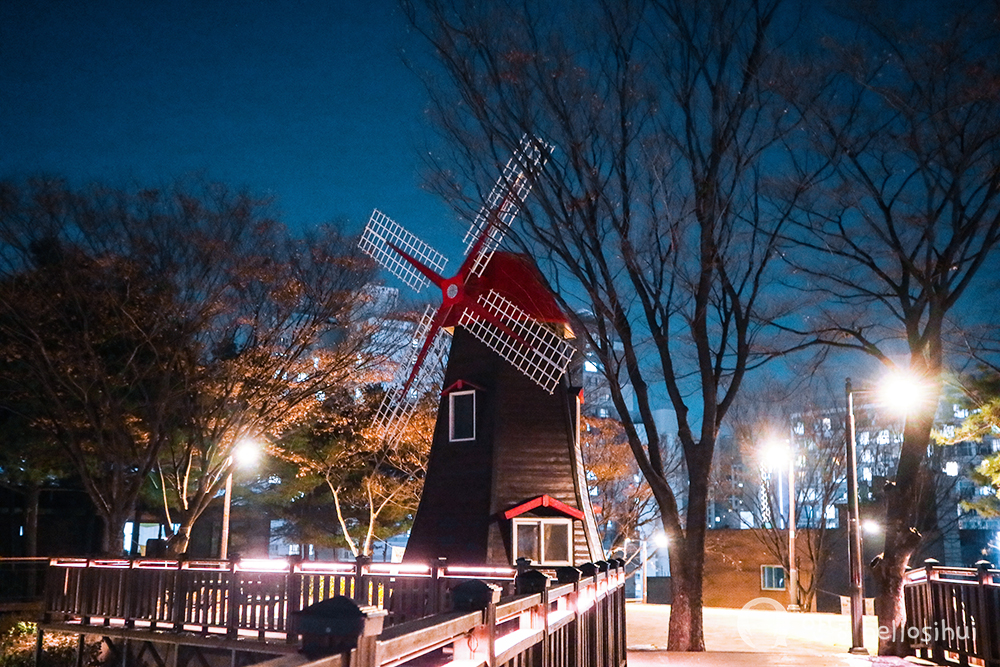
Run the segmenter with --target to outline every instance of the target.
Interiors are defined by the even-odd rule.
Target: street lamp
[[[789,589],[790,601],[787,607],[788,611],[800,611],[798,588],[798,571],[796,563],[796,548],[795,475],[795,458],[791,446],[773,445],[765,451],[765,455],[769,461],[769,468],[787,460],[788,466],[788,515],[786,526],[788,533],[789,567]],[[780,483],[779,485],[779,512],[780,516]]]
[[[232,500],[233,468],[238,464],[252,464],[259,458],[260,447],[253,439],[242,439],[235,444],[231,454],[227,461],[229,472],[226,479],[220,543],[220,559],[224,560],[228,559],[228,551],[230,532],[230,519]]]
[[[873,393],[869,390],[855,390],[849,377],[844,379],[847,404],[847,419],[845,436],[847,457],[848,505],[848,528],[852,638],[851,654],[868,655],[863,643],[863,623],[864,601],[863,594],[861,537],[859,527],[859,501],[857,471],[856,431],[854,408],[854,394]],[[897,412],[904,414],[925,397],[925,389],[916,379],[903,373],[893,373],[882,382],[879,392],[880,402]]]
[[[848,493],[848,533],[849,555],[852,638],[851,654],[868,655],[863,643],[863,602],[861,541],[859,527],[859,508],[854,406],[854,392],[849,376],[845,381],[845,390],[847,403],[846,446]]]

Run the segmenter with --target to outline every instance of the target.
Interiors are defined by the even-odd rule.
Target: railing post
[[[42,659],[43,655],[44,640],[43,636],[44,632],[41,627],[36,627],[36,640],[34,650],[34,667],[42,667],[43,663]]]
[[[52,622],[52,612],[54,604],[55,591],[64,588],[61,586],[57,586],[56,575],[57,568],[53,566],[51,559],[50,560],[45,573],[45,587],[43,591],[43,620],[46,622]],[[58,568],[64,570],[64,577],[68,571],[68,568]]]
[[[358,554],[355,559],[355,571],[354,592],[353,599],[360,605],[367,605],[369,602],[368,589],[368,566],[372,560],[368,555]]]
[[[289,567],[286,583],[287,614],[283,620],[284,628],[286,635],[286,643],[292,644],[296,642],[296,635],[291,630],[291,621],[292,615],[300,611],[302,598],[302,577],[300,564],[302,560],[301,555],[293,555],[288,557]]]
[[[599,664],[603,667],[610,667],[612,663],[611,656],[612,639],[609,635],[611,630],[610,605],[610,564],[604,560],[595,562],[599,570],[597,580],[603,580],[604,596],[595,604],[598,618],[599,652]],[[597,590],[600,591],[600,583]]]
[[[173,585],[169,590],[172,597],[170,601],[171,617],[172,626],[175,631],[179,631],[183,629],[184,621],[184,613],[187,594],[186,587],[186,578],[183,573],[183,570],[185,561],[183,555],[179,555],[173,575]]]
[[[431,576],[432,578],[430,596],[430,614],[436,614],[444,612],[445,592],[445,584],[444,575],[446,571],[447,563],[447,558],[443,557],[439,557],[432,563],[431,570]]]
[[[581,571],[574,567],[567,566],[556,568],[557,582],[561,584],[573,583],[573,591],[568,597],[568,606],[573,611],[574,619],[570,624],[570,635],[567,642],[569,654],[567,658],[566,664],[581,667],[581,656],[585,655],[581,647],[582,633],[582,617],[579,610],[579,598]]]
[[[971,637],[973,645],[980,647],[981,655],[977,656],[988,665],[993,664],[1000,659],[1000,623],[997,618],[1000,614],[1000,605],[995,605],[991,589],[994,583],[992,570],[994,566],[989,561],[981,560],[974,563],[977,569],[978,621],[975,627],[969,632],[978,632],[979,636]]]
[[[136,571],[137,561],[133,558],[129,559],[129,568],[122,571],[124,579],[122,583],[122,595],[123,601],[122,608],[125,628],[130,628],[134,627],[135,623],[134,615],[138,606],[134,598],[138,595],[135,591],[137,587],[136,583]]]
[[[610,561],[616,565],[616,584],[615,593],[612,599],[614,621],[615,659],[615,667],[619,667],[625,662],[627,645],[626,636],[625,601],[625,585],[626,563],[624,559],[618,558]]]
[[[454,660],[473,660],[486,663],[486,667],[496,667],[496,653],[495,649],[496,631],[496,608],[501,592],[498,586],[478,580],[470,580],[456,586],[452,592],[452,606],[454,611],[483,611],[483,623],[474,630],[469,641],[457,641],[453,644]],[[476,646],[475,651],[471,646]]]
[[[924,623],[925,627],[932,627],[936,619],[943,619],[944,615],[938,613],[944,611],[939,603],[939,590],[940,586],[936,585],[935,567],[939,565],[939,561],[929,557],[924,563],[927,587],[926,617]],[[934,638],[934,633],[930,633],[928,639],[929,659],[939,664],[944,664],[944,652],[938,641]],[[903,627],[904,637],[907,629]]]
[[[584,630],[584,643],[582,657],[585,657],[585,662],[581,664],[585,667],[603,667],[600,663],[600,644],[601,640],[599,622],[599,601],[597,600],[599,571],[598,565],[591,563],[584,563],[580,568],[582,575],[591,581],[583,584],[593,588],[594,599],[587,611],[587,618],[580,617],[581,626]]]
[[[540,594],[540,602],[532,616],[532,629],[542,629],[543,633],[541,645],[541,667],[547,667],[551,666],[548,622],[549,600],[548,592],[550,581],[548,577],[540,571],[532,569],[523,569],[519,567],[519,571],[515,578],[515,594]]]
[[[81,622],[85,625],[89,625],[93,616],[91,600],[92,601],[91,589],[97,589],[93,586],[92,577],[92,562],[89,558],[81,570],[76,589],[78,603],[77,607],[81,616]]]
[[[377,667],[377,638],[381,633],[387,611],[372,606],[362,605],[345,596],[337,596],[309,606],[291,616],[294,634],[302,634],[302,653],[310,660],[314,661],[330,655],[341,654],[341,667]]]
[[[238,636],[240,615],[240,611],[244,601],[241,598],[242,590],[238,568],[238,556],[234,554],[230,561],[227,571],[228,580],[227,585],[227,636],[231,638]]]

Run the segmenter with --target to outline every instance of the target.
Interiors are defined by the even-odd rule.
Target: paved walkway
[[[850,655],[851,632],[849,616],[810,613],[794,614],[766,609],[738,609],[704,608],[704,618],[706,653],[669,653],[664,650],[667,639],[669,606],[628,603],[626,611],[629,667],[691,666],[720,667],[766,666],[845,667],[913,667],[913,662],[898,659]],[[864,636],[866,649],[874,656],[877,650],[877,619],[865,616]]]

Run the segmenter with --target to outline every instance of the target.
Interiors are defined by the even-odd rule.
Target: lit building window
[[[957,461],[948,461],[945,466],[944,471],[948,477],[958,477],[959,467]]]
[[[761,590],[766,591],[781,591],[785,590],[785,572],[783,567],[779,565],[761,565]]]

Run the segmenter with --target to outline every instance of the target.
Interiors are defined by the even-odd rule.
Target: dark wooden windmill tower
[[[603,558],[587,490],[579,444],[579,388],[570,386],[567,371],[574,350],[566,339],[572,336],[567,320],[531,260],[525,256],[495,251],[531,188],[531,179],[541,167],[550,148],[526,137],[518,154],[509,161],[486,204],[466,235],[467,255],[454,277],[442,277],[445,258],[376,209],[360,241],[363,250],[417,291],[431,282],[442,291],[442,305],[435,311],[428,307],[414,337],[420,343],[388,392],[375,421],[387,439],[395,440],[407,425],[417,397],[413,387],[422,387],[433,360],[443,359],[449,332],[453,334],[423,493],[405,554],[406,561],[425,562],[444,556],[453,564],[509,566],[523,556],[542,566],[574,565]]]

